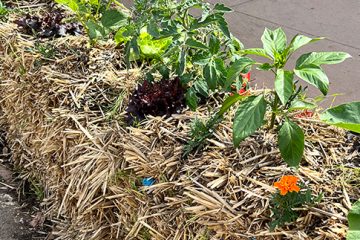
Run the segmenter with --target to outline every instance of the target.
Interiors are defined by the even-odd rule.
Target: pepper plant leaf
[[[247,97],[248,96],[237,94],[233,94],[235,95],[228,96],[223,103],[221,108],[217,114],[220,116],[222,116],[225,112],[229,110],[231,106],[232,106],[237,102]]]
[[[216,3],[214,8],[213,10],[217,12],[225,13],[228,12],[232,12],[232,9],[228,7],[227,8],[224,4],[220,3]]]
[[[355,203],[354,203],[348,215],[349,229],[347,237],[347,240],[356,240],[360,239],[360,200],[359,200]]]
[[[291,71],[285,71],[282,69],[278,69],[276,74],[275,83],[275,90],[281,102],[285,105],[293,93],[293,83],[294,73]]]
[[[276,56],[284,50],[285,50],[287,44],[287,40],[286,36],[284,32],[281,28],[279,28],[273,31],[266,28],[261,38],[263,45],[263,47],[267,54],[268,55],[275,59]]]
[[[266,102],[263,95],[257,96],[251,96],[244,100],[240,105],[237,110],[235,114],[233,126],[233,142],[236,147],[239,146],[240,142],[255,132],[259,128],[264,124],[264,117],[266,110],[267,103]]]
[[[317,107],[317,105],[311,102],[306,101],[298,99],[294,99],[296,100],[293,100],[288,110],[289,112],[301,110],[313,109]]]
[[[307,82],[316,87],[325,95],[327,95],[329,87],[329,81],[327,76],[321,68],[321,67],[315,65],[312,65],[301,68],[295,69],[294,71],[297,76]]]
[[[296,69],[311,65],[319,66],[323,64],[335,64],[340,63],[352,56],[347,53],[343,52],[312,52],[301,55],[296,62]]]
[[[360,102],[350,102],[352,103],[348,103],[344,104],[331,108],[328,109],[320,115],[320,119],[326,123],[332,125],[359,133],[360,133]]]
[[[260,48],[251,48],[249,49],[240,50],[239,52],[240,54],[253,55],[264,57],[270,59],[272,59],[267,53],[264,49]]]
[[[298,166],[302,158],[305,144],[304,139],[304,134],[301,128],[297,124],[293,122],[288,119],[286,119],[279,132],[278,138],[278,142],[281,155],[284,160],[289,166],[294,167]]]
[[[304,46],[310,43],[316,42],[325,38],[321,37],[317,38],[310,38],[306,36],[300,35],[296,35],[291,41],[286,51],[288,56],[288,54],[291,54],[295,52],[295,51],[303,46]]]

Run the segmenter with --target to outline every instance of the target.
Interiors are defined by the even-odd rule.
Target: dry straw
[[[86,48],[86,37],[67,37],[40,43],[53,46],[56,52],[53,58],[45,59],[36,49],[36,39],[18,34],[14,24],[2,24],[0,28],[1,78],[1,123],[7,130],[7,139],[11,146],[13,163],[22,169],[22,177],[38,179],[44,185],[46,197],[42,204],[55,225],[54,234],[60,239],[245,239],[252,237],[263,239],[340,239],[346,235],[346,217],[351,201],[360,196],[359,189],[353,184],[359,184],[358,180],[350,182],[356,172],[351,168],[356,153],[350,154],[343,131],[325,126],[315,120],[298,120],[306,130],[307,141],[304,159],[299,170],[295,173],[284,164],[277,150],[275,134],[262,130],[247,139],[235,150],[232,145],[231,114],[219,127],[205,149],[185,160],[181,158],[183,147],[187,140],[190,121],[196,117],[206,119],[213,110],[203,107],[196,112],[185,111],[169,118],[150,117],[137,128],[125,126],[122,121],[128,94],[135,86],[139,70],[124,71],[122,51],[109,44],[102,44],[90,49]],[[270,211],[269,206],[271,195],[275,190],[271,185],[284,174],[295,174],[317,193],[324,192],[324,199],[319,205],[302,209],[300,218],[295,222],[273,232],[269,232]],[[152,177],[156,179],[155,185],[148,187],[141,186],[141,178]],[[219,107],[214,101],[213,108]],[[342,168],[343,163],[350,168]],[[115,101],[118,108],[113,108]]]

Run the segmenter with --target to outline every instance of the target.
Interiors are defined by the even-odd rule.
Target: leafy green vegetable
[[[139,47],[142,55],[143,57],[151,59],[158,59],[162,56],[161,55],[165,53],[166,49],[168,48],[172,41],[172,38],[170,37],[157,40],[153,38],[150,34],[146,32],[142,32],[139,37],[137,41]]]

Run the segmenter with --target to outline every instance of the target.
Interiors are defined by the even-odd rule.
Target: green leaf
[[[148,25],[147,27],[147,31],[152,37],[156,38],[160,37],[160,32],[156,23],[154,20],[151,20]]]
[[[347,237],[347,240],[359,240],[360,238],[360,200],[359,200],[355,203],[354,203],[348,215],[349,229]]]
[[[264,117],[266,110],[267,105],[263,95],[257,96],[251,96],[246,99],[241,103],[236,112],[235,115],[233,127],[233,140],[235,147],[239,146],[240,142],[255,132],[259,128],[263,125],[264,121]]]
[[[188,105],[191,110],[195,111],[198,105],[198,98],[196,94],[196,92],[193,88],[189,88],[191,89],[188,89],[185,96],[187,105]]]
[[[332,125],[359,133],[360,133],[360,102],[350,102],[352,103],[348,103],[344,104],[331,108],[328,109],[320,115],[320,119],[326,123]]]
[[[244,54],[244,55],[246,54],[259,56],[264,57],[270,59],[272,59],[271,56],[268,55],[264,49],[258,48],[250,48],[252,49],[248,49],[240,50],[239,52],[240,54]]]
[[[208,85],[211,90],[215,90],[217,86],[217,74],[215,66],[215,63],[212,61],[204,67],[203,71],[204,77]]]
[[[317,105],[313,103],[298,99],[296,99],[292,101],[291,105],[288,110],[289,112],[300,110],[313,109],[317,107]]]
[[[215,67],[217,75],[217,85],[219,85],[223,87],[225,85],[227,74],[227,69],[226,69],[224,60],[220,58],[216,58],[214,59],[215,65]]]
[[[197,92],[203,96],[206,97],[208,97],[209,93],[208,83],[207,85],[206,81],[202,80],[198,80],[196,81],[195,82],[193,86],[196,91]]]
[[[294,71],[297,76],[307,82],[316,87],[325,95],[327,95],[329,86],[329,82],[328,78],[321,68],[319,66],[312,65],[299,69],[295,69]]]
[[[218,25],[223,34],[228,38],[231,38],[231,33],[230,33],[228,24],[224,18],[223,17],[218,20]]]
[[[275,90],[283,105],[285,105],[293,93],[293,83],[294,73],[291,71],[285,71],[282,69],[278,69],[277,72],[275,80]]]
[[[257,67],[258,70],[267,71],[271,70],[273,67],[272,65],[268,63],[263,63],[265,64],[261,64],[261,65]]]
[[[287,50],[287,54],[291,54],[301,47],[310,43],[312,43],[323,39],[325,39],[321,37],[319,38],[310,38],[306,36],[300,35],[296,35],[291,41],[291,42]]]
[[[232,63],[229,69],[228,70],[226,82],[225,87],[226,89],[229,88],[236,78],[239,77],[240,73],[242,72],[248,67],[254,64],[255,62],[255,61],[249,58],[245,57],[241,57],[241,58]]]
[[[202,43],[194,39],[190,38],[186,41],[186,45],[187,45],[192,48],[199,49],[208,50],[208,47]]]
[[[89,20],[86,24],[86,25],[88,29],[89,38],[92,40],[97,39],[104,36],[105,34],[103,27],[94,22],[95,21]]]
[[[196,53],[192,58],[192,62],[195,64],[201,65],[205,65],[209,63],[211,59],[211,57],[210,53],[206,52],[207,53]]]
[[[77,2],[78,1],[72,0],[56,0],[54,1],[60,4],[64,5],[71,9],[74,12],[78,12],[79,10],[79,6]]]
[[[301,128],[295,123],[287,119],[286,119],[279,132],[278,138],[278,142],[281,155],[284,160],[289,166],[294,167],[298,167],[303,155],[305,143],[304,138],[304,134]]]
[[[127,15],[115,9],[109,9],[104,12],[101,19],[101,22],[104,27],[107,28],[114,30],[115,30],[123,26],[127,23]]]
[[[186,52],[184,49],[180,52],[179,57],[179,62],[178,66],[177,73],[179,76],[183,74],[185,70],[186,64]]]
[[[126,43],[130,40],[131,40],[131,37],[127,37],[123,35],[126,29],[124,28],[120,28],[116,33],[114,37],[114,39],[117,44]]]
[[[90,4],[94,6],[98,6],[99,4],[99,0],[90,0]]]
[[[214,9],[212,9],[216,12],[220,12],[224,13],[228,12],[232,12],[232,9],[228,7],[227,8],[224,4],[220,3],[216,3]]]
[[[221,116],[233,105],[237,102],[247,97],[248,96],[243,95],[235,94],[231,96],[228,96],[223,103],[221,108],[217,115]]]
[[[217,54],[220,49],[220,42],[219,40],[215,35],[211,34],[209,44],[209,48],[210,52],[214,55],[215,54]]]
[[[296,62],[296,68],[301,68],[310,65],[314,65],[319,66],[323,64],[335,64],[343,62],[346,59],[351,57],[348,53],[342,52],[312,52],[301,55]]]
[[[279,28],[273,31],[266,28],[261,38],[265,52],[274,59],[280,53],[286,48],[287,42],[286,36],[284,32],[281,28]]]
[[[142,32],[138,38],[138,44],[142,54],[143,55],[148,58],[152,59],[159,59],[160,57],[166,50],[171,43],[172,42],[171,38],[153,39],[151,35],[146,32]]]

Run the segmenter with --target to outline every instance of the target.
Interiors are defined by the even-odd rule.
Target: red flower
[[[241,74],[241,75],[244,81],[245,78],[246,79],[248,80],[246,81],[250,81],[251,76],[251,72],[249,72],[245,74]]]
[[[251,76],[251,72],[249,72],[245,74],[240,74],[242,78],[243,84],[242,83],[242,87],[238,92],[238,94],[243,95],[250,95],[250,90],[248,90],[248,83],[250,80]],[[237,88],[233,85],[230,87],[234,90]],[[234,93],[230,93],[230,96],[234,95],[232,94]]]

